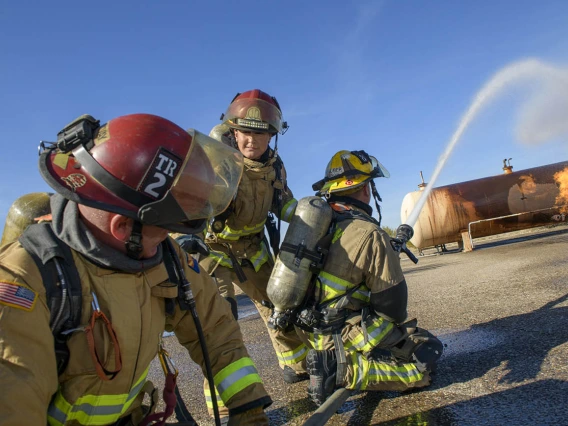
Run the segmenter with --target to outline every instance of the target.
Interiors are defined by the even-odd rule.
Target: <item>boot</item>
[[[317,351],[312,349],[308,352],[307,359],[307,369],[310,375],[310,383],[308,387],[308,393],[313,402],[318,406],[322,405],[329,396],[334,392],[336,385],[337,362],[334,350]]]
[[[298,373],[288,366],[283,367],[283,378],[286,383],[291,384],[310,379],[308,373]]]

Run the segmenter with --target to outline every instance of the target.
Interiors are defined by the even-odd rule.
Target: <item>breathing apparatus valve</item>
[[[290,314],[286,311],[277,311],[275,310],[268,320],[268,324],[270,328],[281,331],[287,330],[291,324],[290,319]]]
[[[406,244],[413,236],[414,232],[412,226],[405,224],[401,224],[397,229],[395,238],[391,238],[391,245],[394,250],[398,252],[404,252],[413,263],[418,263],[418,260],[413,254],[407,247]]]

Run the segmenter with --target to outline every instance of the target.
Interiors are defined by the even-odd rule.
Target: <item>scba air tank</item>
[[[333,217],[333,211],[324,199],[312,195],[299,200],[295,213],[290,223],[283,242],[268,284],[267,290],[268,296],[274,307],[273,319],[277,321],[279,314],[297,307],[303,302],[312,274],[309,268],[317,263],[316,257],[321,257],[318,251],[317,244],[319,240],[327,234]]]

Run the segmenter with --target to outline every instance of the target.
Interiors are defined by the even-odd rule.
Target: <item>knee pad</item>
[[[443,344],[438,338],[426,330],[417,327],[414,332],[410,334],[402,341],[391,349],[392,354],[396,359],[411,363],[415,363],[420,371],[433,370],[438,359],[442,356],[443,350]]]

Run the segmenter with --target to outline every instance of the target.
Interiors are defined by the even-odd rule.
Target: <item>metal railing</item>
[[[511,217],[519,216],[544,211],[557,209],[561,209],[563,207],[568,207],[568,204],[563,206],[556,206],[543,209],[539,209],[531,211],[502,216],[492,218],[469,222],[468,227],[468,235],[472,250],[474,247],[473,240],[471,230],[471,225],[474,224],[484,222],[497,220],[506,218]]]

